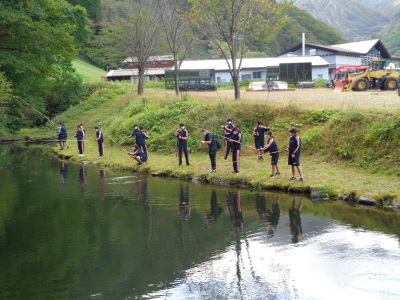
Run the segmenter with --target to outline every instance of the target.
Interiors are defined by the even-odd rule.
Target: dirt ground
[[[292,104],[304,109],[350,109],[354,108],[367,110],[372,109],[386,110],[393,111],[400,111],[400,97],[396,91],[389,91],[373,90],[365,92],[356,92],[348,91],[340,93],[333,93],[331,89],[325,88],[319,88],[317,89],[297,89],[289,91],[274,91],[270,92],[264,91],[258,91],[252,92],[242,91],[242,101],[260,101],[274,105],[285,105]],[[215,92],[187,92],[192,97],[207,100],[213,100],[230,101],[234,99],[233,90],[224,90]]]

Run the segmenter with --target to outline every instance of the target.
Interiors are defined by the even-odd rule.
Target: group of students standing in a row
[[[79,153],[79,156],[84,156],[85,129],[82,123],[77,126],[77,130],[74,136],[77,140],[77,144]],[[60,122],[58,124],[58,128],[57,135],[61,150],[63,150],[69,147],[67,143],[67,138],[68,136],[67,131],[64,124]],[[103,134],[98,126],[95,126],[96,136],[95,141],[98,141],[99,156],[103,158],[104,152],[104,138]]]
[[[281,174],[278,163],[280,151],[269,127],[264,127],[262,121],[259,121],[257,125],[253,130],[255,148],[258,152],[258,159],[263,160],[263,153],[269,152],[271,156],[272,173],[269,177],[274,177]],[[226,125],[220,125],[223,130],[225,147],[224,160],[227,161],[230,152],[232,152],[233,173],[240,173],[240,155],[243,137],[239,124],[234,125],[233,120],[229,118]],[[296,169],[300,177],[300,181],[304,181],[302,170],[300,165],[301,141],[297,129],[293,128],[289,130],[290,137],[288,146],[284,151],[289,151],[288,163],[292,168],[292,175],[291,180],[296,180]],[[135,152],[126,152],[140,164],[149,161],[146,140],[150,137],[144,132],[142,127],[135,124],[132,132],[127,138],[136,137],[136,143],[133,147]],[[211,168],[210,172],[216,173],[216,156],[217,152],[222,146],[211,131],[206,127],[202,127],[201,129],[205,139],[199,143],[199,147],[208,144],[209,156],[211,163]],[[190,165],[189,159],[188,146],[189,133],[184,123],[180,123],[179,128],[174,134],[177,139],[177,153],[179,165],[182,165],[182,156],[185,156],[186,165]],[[78,143],[79,156],[84,156],[84,147],[85,131],[82,123],[77,128],[76,136]],[[67,137],[67,133],[63,124],[59,123],[59,129],[58,134],[61,150],[68,146],[66,142]],[[96,141],[98,142],[100,158],[104,155],[104,139],[103,134],[100,129],[96,125]],[[265,145],[265,137],[267,137],[267,142]]]
[[[274,177],[281,174],[278,163],[280,151],[269,127],[264,127],[262,121],[259,121],[257,126],[253,129],[253,133],[255,144],[255,149],[259,151],[258,158],[259,160],[263,160],[262,153],[270,152],[271,156],[272,173],[269,177]],[[224,160],[227,160],[230,152],[232,152],[233,173],[240,173],[240,153],[243,139],[241,130],[239,125],[234,125],[233,120],[229,118],[226,125],[220,125],[224,130],[224,137],[225,147]],[[304,181],[303,173],[300,164],[301,142],[297,129],[293,128],[289,130],[290,137],[288,146],[284,151],[289,151],[288,164],[292,166],[292,175],[291,180],[296,180],[296,169],[298,172],[300,177],[300,181]],[[210,132],[207,127],[203,127],[202,131],[205,136],[204,140],[199,143],[200,146],[207,144],[209,148],[209,155],[211,162],[211,168],[210,172],[216,172],[216,153],[220,147],[218,147],[218,142],[215,138],[214,134]],[[264,136],[268,138],[266,146],[265,141]],[[185,136],[188,136],[187,131]]]

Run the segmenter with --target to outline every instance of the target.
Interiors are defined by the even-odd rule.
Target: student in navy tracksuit
[[[99,142],[98,143],[99,155],[101,157],[103,157],[104,153],[104,139],[103,134],[99,127],[97,126],[95,127],[96,133],[96,137],[95,141]]]
[[[229,118],[227,120],[227,125],[223,126],[223,125],[220,126],[224,129],[224,133],[225,139],[224,138],[225,145],[225,149],[224,160],[226,161],[228,157],[229,153],[232,149],[232,129],[236,126],[232,124],[232,120],[233,119]]]
[[[84,156],[84,137],[83,126],[82,128],[79,124],[77,127],[77,129],[78,129],[75,135],[73,136],[77,138],[77,143],[79,152],[79,156]]]
[[[67,138],[67,131],[63,123],[59,122],[58,125],[59,131],[57,132],[58,136],[58,138],[61,150],[64,150],[66,148],[67,144],[66,142]]]
[[[148,135],[147,134],[143,132],[143,128],[141,125],[139,128],[139,126],[135,124],[134,126],[134,130],[133,131],[129,137],[135,136],[136,140],[136,145],[138,145],[141,149],[143,153],[147,154],[146,139],[148,139]]]
[[[242,134],[238,125],[232,129],[232,159],[234,172],[232,173],[240,173],[240,154],[242,139]]]
[[[218,148],[214,135],[209,131],[207,127],[202,127],[202,132],[204,135],[204,140],[199,143],[199,146],[204,146],[202,145],[207,144],[209,148],[209,156],[211,163],[211,168],[210,172],[215,173],[216,171],[216,154],[218,150]]]
[[[270,152],[271,156],[272,173],[269,177],[277,177],[274,175],[280,175],[280,172],[278,164],[279,156],[279,150],[277,144],[270,131],[267,131],[266,134],[268,141],[267,145],[259,150],[260,152],[263,151],[265,152],[263,153]]]
[[[184,123],[180,123],[180,129],[179,129],[175,132],[174,136],[177,137],[178,158],[179,164],[180,166],[182,163],[182,151],[185,155],[186,165],[190,165],[189,161],[188,152],[188,146],[187,141],[189,136],[188,132],[185,128],[185,124]]]
[[[269,128],[262,125],[263,123],[262,121],[258,121],[258,125],[253,129],[253,133],[255,145],[255,147],[257,150],[264,147],[265,145],[264,137],[264,133],[270,130]],[[258,159],[261,160],[263,159],[262,153],[260,150],[258,154]]]
[[[296,180],[296,167],[297,169],[300,177],[300,181],[304,181],[303,173],[300,164],[301,141],[301,140],[298,134],[299,130],[295,128],[293,128],[289,130],[290,137],[289,142],[288,148],[287,146],[286,151],[289,151],[288,164],[292,166],[292,175],[291,180]]]
[[[142,164],[148,160],[147,154],[143,152],[139,146],[135,144],[133,147],[134,151],[133,153],[129,152],[127,152],[127,154],[133,157],[138,163],[138,164]]]

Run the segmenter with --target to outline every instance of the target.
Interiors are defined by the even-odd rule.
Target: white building
[[[378,38],[373,40],[369,40],[349,43],[332,45],[328,46],[306,43],[305,42],[304,53],[308,56],[318,56],[329,62],[329,69],[331,73],[335,68],[343,66],[361,65],[368,64],[375,59],[381,59],[394,61],[398,61],[398,57],[392,57],[381,41]],[[303,48],[301,43],[287,50],[279,55],[279,57],[301,57],[303,53]]]
[[[311,63],[312,69],[312,79],[329,79],[329,71],[328,73],[329,63],[319,56],[305,56],[300,57],[282,57],[260,58],[244,58],[242,62],[240,74],[240,80],[249,79],[258,79],[261,81],[265,81],[266,77],[266,67],[279,67],[280,64],[297,63]],[[184,61],[181,66],[180,70],[196,70],[207,69],[214,70],[212,81],[220,83],[231,82],[232,78],[229,72],[229,65],[225,59],[218,59],[216,60],[202,60]],[[237,60],[237,65],[239,64],[239,60]]]

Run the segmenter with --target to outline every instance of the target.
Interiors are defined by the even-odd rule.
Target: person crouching
[[[136,144],[133,147],[134,153],[128,152],[126,153],[131,156],[137,161],[139,165],[145,163],[148,159],[147,154],[142,151],[140,147]]]

